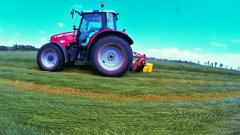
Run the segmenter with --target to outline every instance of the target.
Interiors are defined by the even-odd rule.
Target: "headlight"
[[[65,40],[60,40],[60,43],[65,43]]]

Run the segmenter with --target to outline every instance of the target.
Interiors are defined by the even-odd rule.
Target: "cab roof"
[[[108,13],[113,13],[118,15],[118,13],[112,10],[89,10],[81,12],[84,14],[93,13],[103,13],[101,12]]]

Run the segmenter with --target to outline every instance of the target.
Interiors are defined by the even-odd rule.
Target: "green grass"
[[[240,98],[237,96],[224,96],[212,98],[197,99],[197,95],[195,100],[183,99],[152,100],[148,97],[137,100],[133,96],[142,96],[150,94],[165,96],[185,96],[203,94],[225,94],[235,92],[240,94],[240,73],[236,71],[186,64],[182,64],[167,62],[159,62],[153,61],[154,65],[154,73],[130,73],[120,78],[108,78],[95,75],[91,70],[89,66],[65,67],[62,72],[52,73],[39,71],[36,62],[36,52],[0,52],[0,134],[67,134],[170,134],[236,134],[240,133]],[[62,87],[63,92],[69,88],[81,92],[99,93],[103,95],[109,95],[133,97],[132,100],[125,100],[120,98],[115,100],[106,98],[89,96],[74,96],[48,92],[44,92],[35,87],[31,87],[29,84],[51,88],[55,88]],[[20,87],[10,83],[19,80]]]

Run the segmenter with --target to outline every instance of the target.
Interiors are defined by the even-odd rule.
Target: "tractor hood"
[[[71,43],[72,43],[76,42],[77,32],[78,31],[70,31],[72,32],[67,32],[54,35],[51,37],[51,42],[54,43],[62,44],[65,48],[67,46]]]

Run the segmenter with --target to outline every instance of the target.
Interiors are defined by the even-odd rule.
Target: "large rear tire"
[[[128,42],[121,38],[117,36],[108,36],[101,39],[100,39],[95,43],[91,51],[91,57],[93,70],[98,74],[103,75],[101,76],[116,77],[121,76],[125,74],[130,69],[133,59],[133,55],[132,50]]]
[[[48,71],[55,72],[61,70],[63,66],[64,62],[63,54],[59,48],[53,44],[49,43],[47,44],[46,44],[42,47],[41,48],[38,52],[37,57],[37,62],[40,69],[44,71]]]

